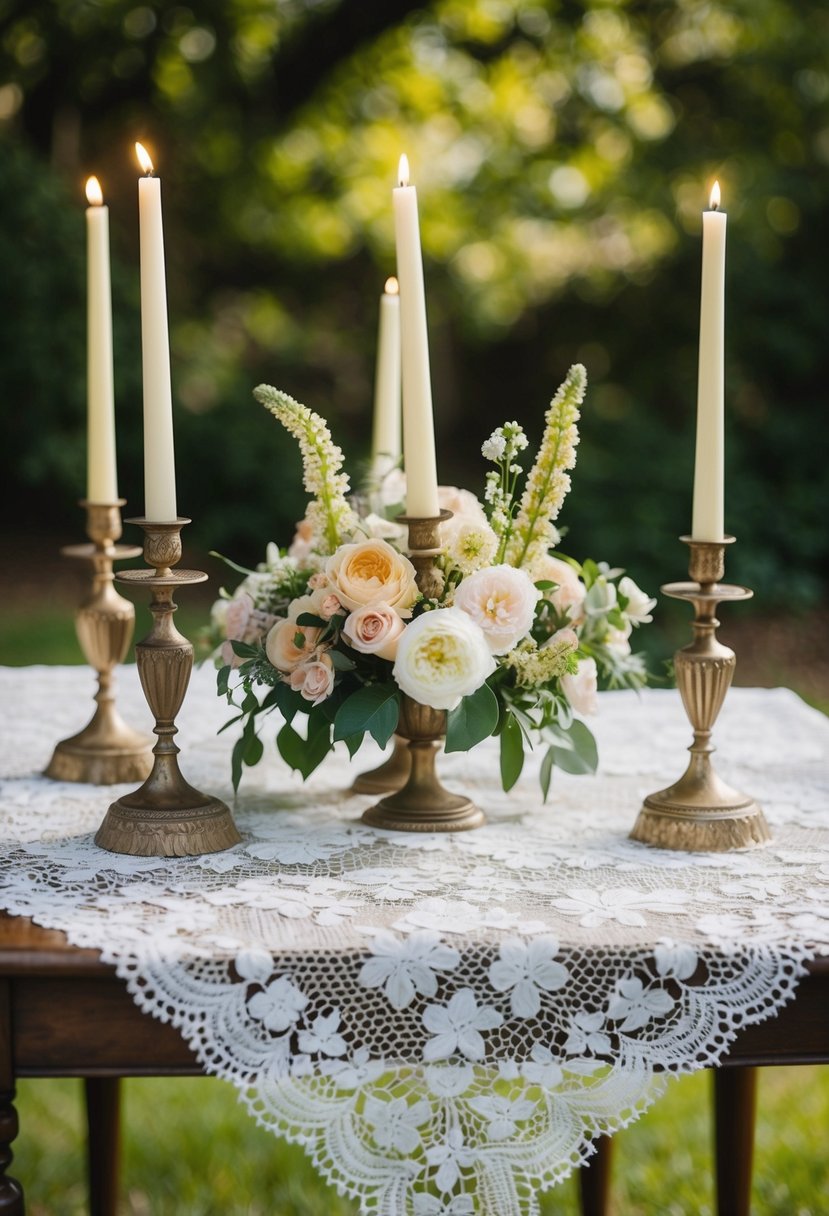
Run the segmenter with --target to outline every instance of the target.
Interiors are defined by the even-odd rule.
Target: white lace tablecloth
[[[725,855],[685,855],[647,849],[626,839],[644,795],[674,781],[684,769],[691,734],[676,692],[604,693],[593,725],[599,744],[601,773],[595,778],[555,776],[550,801],[542,806],[532,762],[510,795],[501,792],[495,747],[440,758],[441,775],[486,808],[488,825],[466,834],[418,836],[372,830],[359,821],[370,800],[347,793],[354,773],[378,762],[378,752],[365,747],[351,767],[345,753],[332,755],[305,786],[278,761],[266,722],[266,762],[246,772],[234,813],[244,841],[231,851],[196,859],[131,859],[97,850],[92,839],[110,801],[125,789],[54,783],[40,776],[56,741],[85,725],[92,707],[93,675],[87,668],[1,669],[0,904],[67,934],[74,944],[101,949],[143,1011],[178,1027],[208,1072],[230,1079],[256,1120],[304,1148],[324,1176],[380,1216],[433,1216],[479,1212],[524,1216],[537,1212],[536,1193],[561,1179],[589,1154],[592,1140],[635,1119],[659,1091],[662,1077],[716,1063],[741,1026],[772,1016],[793,996],[806,960],[829,951],[829,721],[786,690],[731,690],[715,733],[719,774],[762,802],[774,839],[763,849]],[[227,715],[209,667],[196,671],[179,723],[183,775],[198,787],[233,802],[229,781],[232,732],[216,736]],[[119,707],[133,726],[150,726],[134,667],[121,673]]]

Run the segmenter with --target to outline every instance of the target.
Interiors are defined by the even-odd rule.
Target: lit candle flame
[[[409,186],[409,163],[406,154],[402,154],[399,163],[398,176],[399,186]]]
[[[385,294],[395,296],[399,294],[399,286],[397,278],[392,276],[385,281],[384,290]]]
[[[154,168],[152,160],[149,154],[140,142],[135,142],[135,149],[138,160],[143,172],[150,177],[154,173]]]
[[[715,181],[712,187],[710,195],[710,209],[715,211],[719,209],[721,200],[721,195],[719,182]]]
[[[85,191],[87,200],[90,206],[101,206],[103,203],[103,195],[101,187],[97,177],[92,176],[86,181]]]

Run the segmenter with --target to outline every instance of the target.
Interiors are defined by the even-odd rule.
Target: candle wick
[[[715,201],[711,205],[710,209],[713,211],[718,211],[719,207],[719,203]]]

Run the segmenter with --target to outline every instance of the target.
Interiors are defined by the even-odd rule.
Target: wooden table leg
[[[120,1146],[120,1079],[116,1077],[95,1077],[85,1079],[88,1133],[88,1168],[90,1216],[116,1216],[118,1188]]]
[[[13,1046],[13,1029],[11,1021],[10,987],[8,981],[0,981],[0,1216],[24,1216],[24,1201],[22,1188],[18,1182],[5,1173],[14,1156],[10,1146],[18,1133],[18,1118],[13,1102],[15,1094],[15,1084]]]
[[[757,1069],[753,1067],[734,1067],[713,1070],[714,1086],[714,1097],[717,1216],[750,1216],[756,1096]]]
[[[596,1142],[596,1151],[579,1170],[580,1203],[582,1216],[608,1216],[609,1210],[613,1139],[608,1136],[602,1136]]]

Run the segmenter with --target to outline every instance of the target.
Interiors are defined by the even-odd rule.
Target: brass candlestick
[[[690,546],[689,573],[692,582],[667,584],[660,589],[671,598],[687,600],[694,604],[693,641],[675,654],[676,682],[695,735],[687,770],[677,783],[646,798],[630,838],[653,846],[688,851],[726,851],[760,844],[771,838],[763,812],[752,798],[731,788],[717,776],[711,763],[713,727],[730,686],[736,662],[735,653],[715,638],[719,622],[714,614],[719,603],[750,599],[754,592],[744,587],[719,583],[724,574],[724,547],[735,539],[729,536],[721,542],[696,541],[688,537],[680,538]]]
[[[384,829],[426,832],[467,830],[478,826],[485,821],[482,811],[466,796],[452,794],[441,785],[436,772],[435,761],[446,731],[446,711],[425,706],[404,695],[402,699],[398,732],[408,751],[408,772],[404,785],[364,812],[363,821]],[[442,591],[442,577],[434,559],[441,553],[439,525],[452,516],[451,512],[443,509],[439,516],[430,518],[398,516],[409,528],[409,556],[415,568],[418,587],[424,596],[433,597]]]
[[[136,646],[136,659],[142,687],[156,722],[154,730],[158,738],[153,750],[154,762],[150,775],[140,788],[111,804],[94,841],[108,851],[141,856],[175,856],[196,855],[223,850],[241,841],[228,807],[220,800],[196,790],[185,781],[178,768],[175,719],[183,702],[193,665],[193,646],[175,629],[173,593],[176,587],[206,581],[207,575],[199,571],[171,569],[181,560],[180,530],[190,520],[179,517],[175,522],[158,523],[140,519],[128,521],[139,524],[145,532],[144,559],[153,570],[128,570],[118,575],[119,581],[151,588],[153,625],[149,635]]]
[[[122,533],[121,508],[126,500],[121,499],[113,503],[80,502],[86,511],[86,532],[92,544],[65,546],[60,552],[65,556],[89,562],[91,569],[91,590],[76,613],[76,631],[84,655],[98,675],[98,688],[94,698],[97,707],[87,726],[77,734],[58,743],[44,774],[56,780],[102,784],[113,784],[145,779],[152,767],[151,738],[128,727],[116,710],[114,667],[123,661],[132,639],[135,615],[134,604],[117,593],[113,585],[113,561],[139,556],[140,547],[116,544]]]

